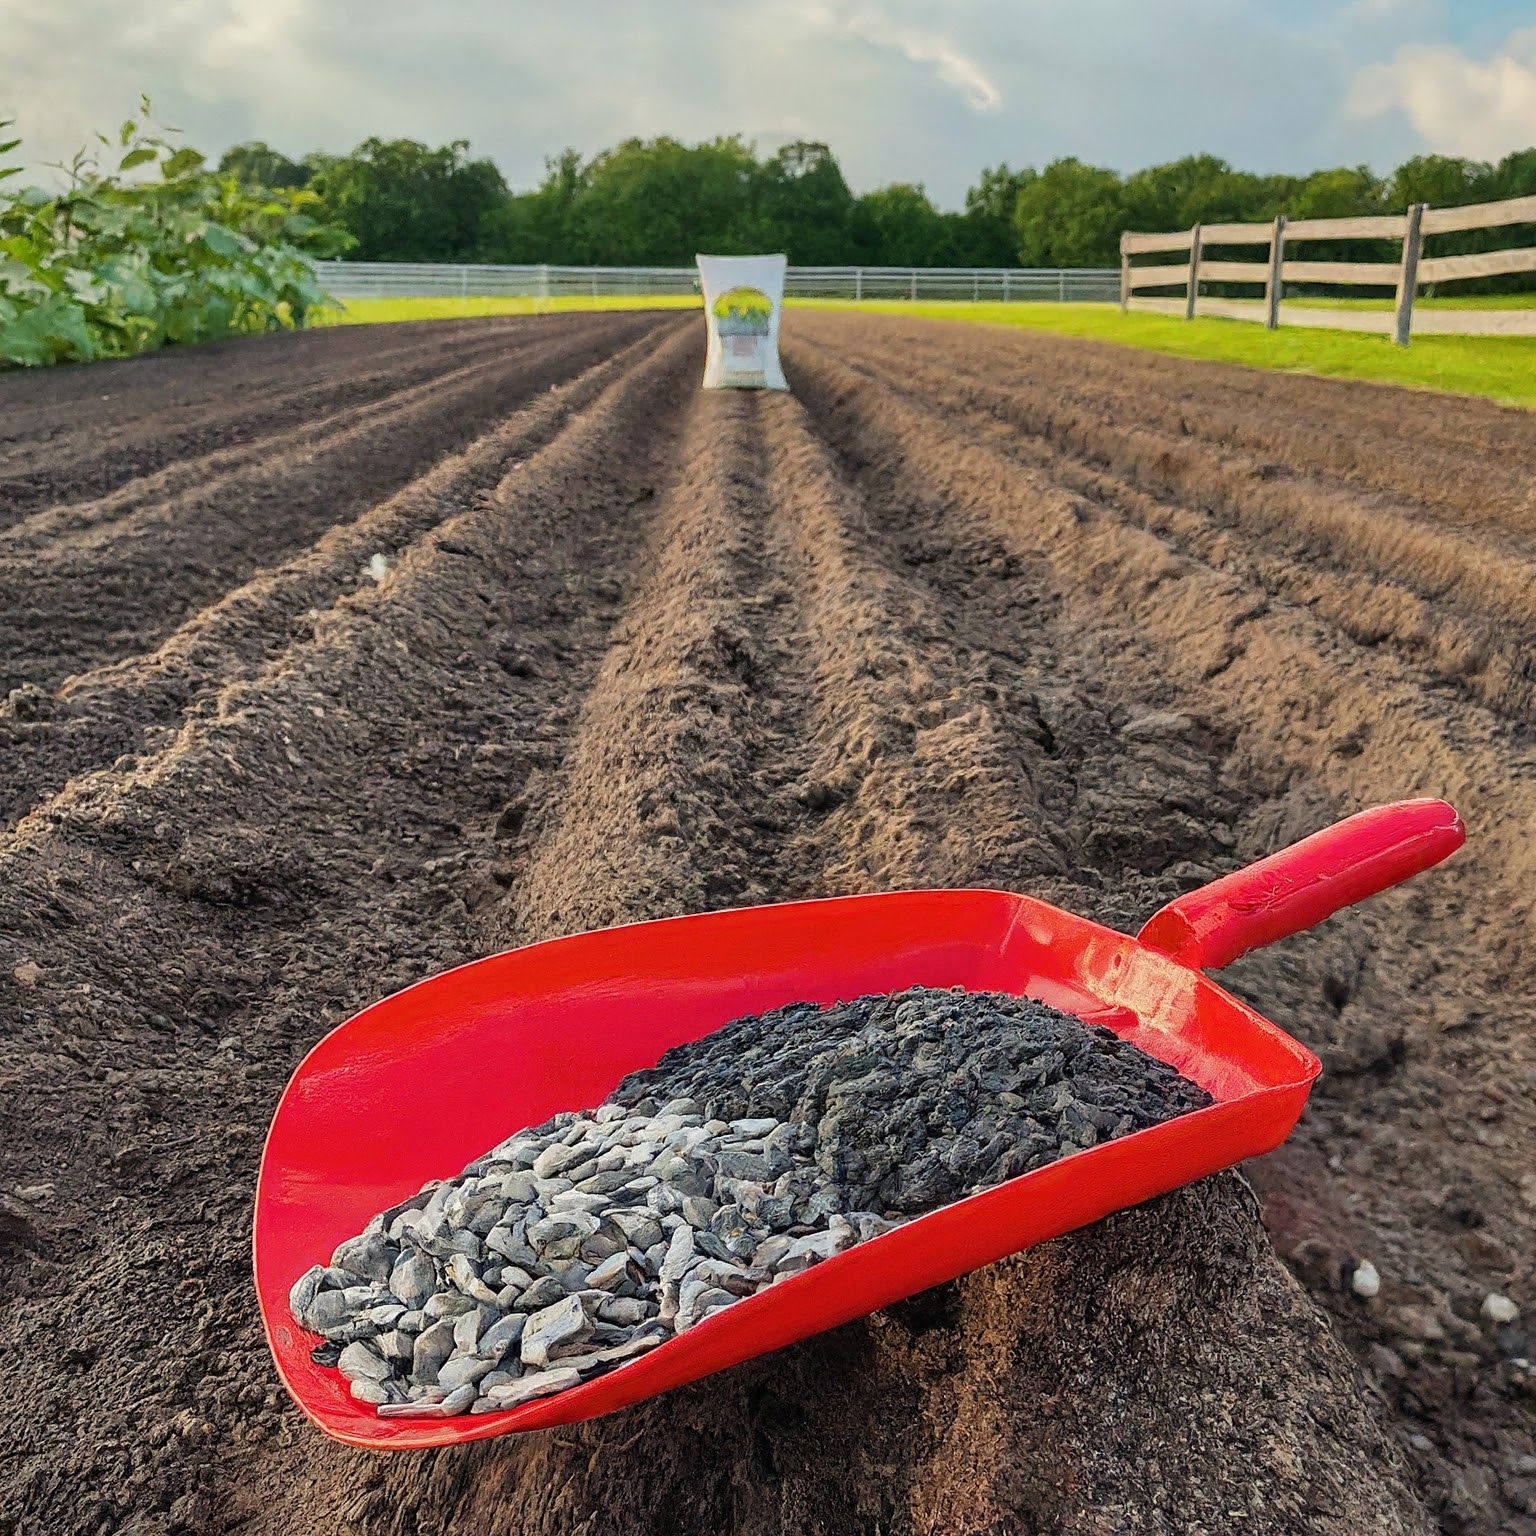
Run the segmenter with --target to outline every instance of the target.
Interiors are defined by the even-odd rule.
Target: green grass
[[[797,300],[790,307],[850,309],[1039,330],[1183,356],[1277,370],[1365,380],[1486,397],[1510,404],[1536,407],[1536,337],[1420,337],[1401,350],[1383,336],[1298,328],[1270,332],[1255,323],[1208,318],[1187,322],[1177,317],[1141,314],[1122,315],[1115,305],[1079,303],[1024,303]],[[353,301],[320,317],[319,324],[364,323],[574,310],[698,307],[694,296],[550,299],[490,298],[374,299]],[[1454,299],[1430,302],[1455,306]]]
[[[559,311],[584,311],[698,307],[700,300],[694,295],[671,296],[627,296],[538,298],[526,297],[450,297],[352,299],[342,306],[312,313],[311,324],[326,325],[378,323],[541,313]]]

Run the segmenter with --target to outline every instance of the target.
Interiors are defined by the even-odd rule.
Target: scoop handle
[[[1137,940],[1195,968],[1220,969],[1249,951],[1310,928],[1341,909],[1398,884],[1442,861],[1463,844],[1466,830],[1457,812],[1443,800],[1417,799],[1368,809],[1173,901],[1151,916]]]

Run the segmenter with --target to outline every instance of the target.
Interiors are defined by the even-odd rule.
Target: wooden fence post
[[[1270,247],[1270,259],[1266,290],[1266,327],[1271,330],[1278,329],[1282,287],[1282,273],[1284,259],[1286,216],[1282,214],[1275,218]]]
[[[1121,243],[1120,308],[1123,313],[1127,312],[1130,295],[1130,258],[1126,246],[1126,234],[1122,232]]]
[[[1416,203],[1409,207],[1402,251],[1402,261],[1397,291],[1394,339],[1398,346],[1408,347],[1410,341],[1412,312],[1416,294],[1418,268],[1423,244],[1422,221],[1428,204]]]
[[[1199,286],[1199,271],[1202,243],[1201,226],[1197,223],[1191,230],[1190,256],[1187,283],[1187,294],[1185,318],[1189,320],[1195,317]]]

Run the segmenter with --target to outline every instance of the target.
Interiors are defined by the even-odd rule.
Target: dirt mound
[[[1536,521],[1532,419],[1487,405],[1193,364],[1002,331],[802,313],[785,326],[791,397],[701,395],[695,318],[631,315],[308,335],[0,381],[0,646],[10,697],[0,714],[0,1115],[0,1336],[10,1371],[0,1529],[64,1531],[1003,1530],[1536,1531],[1536,1448],[1524,1326],[1481,1317],[1490,1290],[1531,1306],[1536,1012],[1531,935]],[[1327,1072],[1293,1141],[1250,1169],[1270,1238],[1238,1176],[1214,1179],[850,1327],[603,1422],[446,1453],[378,1459],[325,1442],[285,1402],[261,1340],[248,1279],[249,1200],[264,1127],[288,1072],[323,1029],[389,989],[511,942],[703,907],[904,885],[978,883],[1024,889],[1127,928],[1172,896],[1364,803],[1443,793],[1468,817],[1469,851],[1444,871],[1233,969],[1232,984],[1323,1055]],[[1366,1258],[1383,1276],[1373,1300],[1347,1284]]]

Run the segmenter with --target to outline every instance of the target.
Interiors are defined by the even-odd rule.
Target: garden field
[[[1194,361],[1035,330],[798,308],[784,322],[788,395],[700,392],[704,330],[695,312],[570,313],[303,331],[0,379],[0,994],[10,1026],[0,1035],[1,1531],[150,1533],[1155,1530],[1536,1532],[1536,1397],[1526,1325],[1484,1315],[1489,1293],[1536,1307],[1536,893],[1536,421],[1488,401]],[[267,1122],[293,1066],[331,1024],[405,983],[503,947],[605,924],[754,902],[925,885],[1021,889],[1128,930],[1168,899],[1366,804],[1440,794],[1466,816],[1468,847],[1445,868],[1231,968],[1228,984],[1321,1054],[1326,1072],[1293,1139],[1239,1177],[1226,1174],[842,1329],[605,1420],[443,1452],[379,1458],[322,1439],[278,1388],[248,1280],[252,1190]],[[1350,1289],[1364,1260],[1382,1277],[1378,1296]]]

